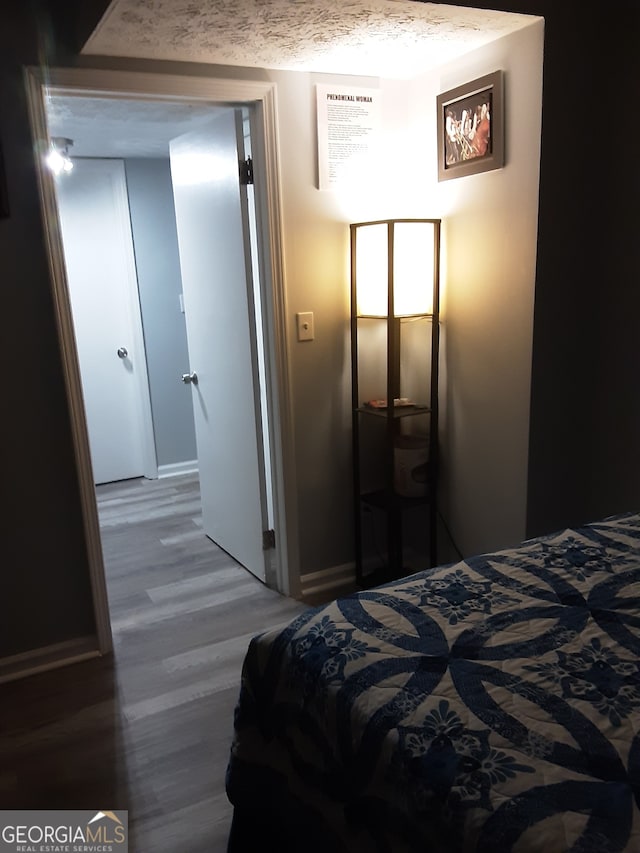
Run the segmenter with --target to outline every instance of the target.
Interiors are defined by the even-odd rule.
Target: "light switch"
[[[297,319],[298,341],[309,341],[314,339],[314,321],[313,312],[302,312],[297,314]]]

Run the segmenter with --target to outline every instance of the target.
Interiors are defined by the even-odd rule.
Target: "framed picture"
[[[438,168],[438,181],[445,180],[501,168],[504,162],[503,71],[497,71],[437,96]]]

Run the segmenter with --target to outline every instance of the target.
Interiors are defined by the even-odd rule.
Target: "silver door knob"
[[[197,384],[198,380],[197,374],[195,372],[182,374],[182,379],[183,383],[188,384]]]
[[[117,349],[117,354],[119,358],[123,359],[128,357],[128,351],[125,347],[121,347]]]

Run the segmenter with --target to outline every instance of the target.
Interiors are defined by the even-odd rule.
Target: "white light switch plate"
[[[313,312],[302,312],[297,314],[297,323],[298,341],[309,341],[314,339],[314,319]]]

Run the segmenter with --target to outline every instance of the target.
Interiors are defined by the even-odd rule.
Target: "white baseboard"
[[[309,595],[321,592],[327,592],[333,588],[338,589],[355,583],[355,565],[351,563],[331,567],[315,572],[301,575],[301,592],[303,597]]]
[[[190,473],[198,472],[198,459],[163,465],[158,466],[158,478],[163,478]]]
[[[92,636],[75,639],[18,654],[0,659],[0,684],[29,676],[41,672],[54,669],[87,659],[100,656],[97,637]]]

